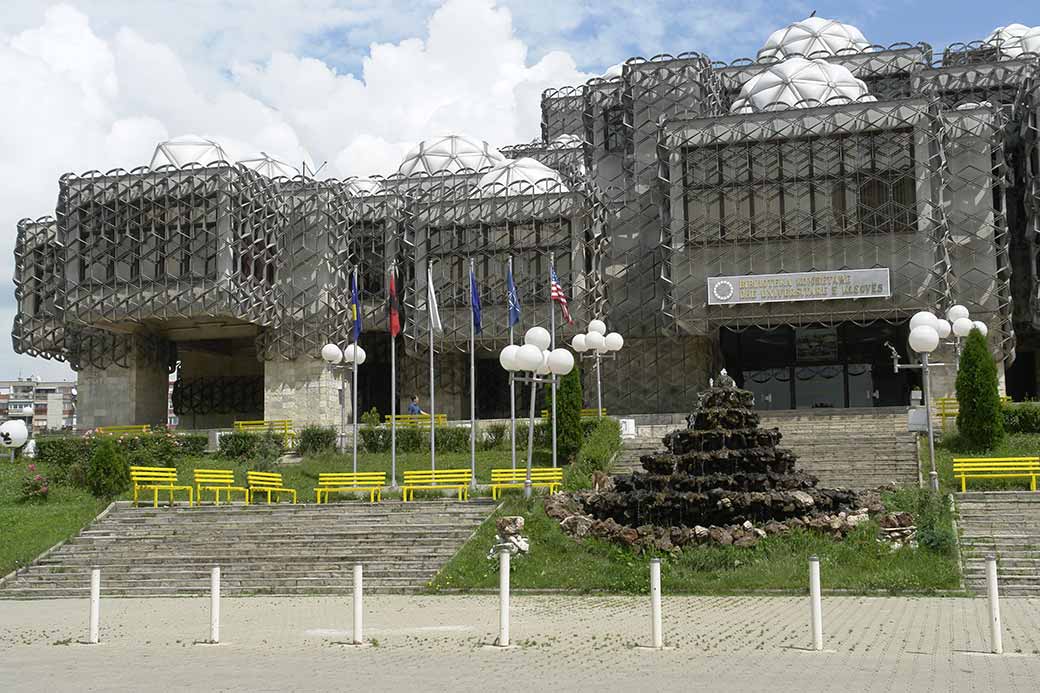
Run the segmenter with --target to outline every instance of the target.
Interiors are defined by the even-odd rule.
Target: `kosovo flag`
[[[351,290],[352,294],[351,301],[351,316],[353,324],[353,341],[356,343],[359,339],[362,329],[362,325],[361,312],[357,284],[357,270],[351,275]]]
[[[470,273],[471,305],[473,316],[473,325],[476,334],[482,334],[481,313],[481,305],[478,286],[474,271],[471,266]]]

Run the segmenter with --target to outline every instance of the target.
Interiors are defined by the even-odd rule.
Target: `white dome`
[[[570,148],[582,146],[583,142],[582,138],[576,135],[570,134],[561,134],[549,142],[548,146],[550,149],[565,148]]]
[[[349,193],[356,196],[376,195],[383,192],[384,187],[381,181],[369,178],[351,178],[346,181],[346,186]]]
[[[406,175],[425,173],[431,175],[444,175],[454,173],[464,169],[480,170],[485,169],[505,160],[504,156],[486,142],[459,135],[449,135],[422,141],[406,155],[399,169],[399,173]]]
[[[529,157],[523,157],[515,160],[507,160],[499,164],[482,176],[477,185],[478,189],[484,190],[494,187],[503,186],[508,188],[516,184],[518,193],[543,192],[569,192],[563,183],[558,172]]]
[[[602,78],[605,79],[609,79],[622,76],[624,63],[618,63],[607,68],[607,70],[603,73]]]
[[[300,175],[300,170],[275,158],[263,151],[257,156],[237,162],[269,178],[285,177],[290,179]]]
[[[997,27],[985,40],[986,44],[995,47],[999,47],[1004,55],[1011,57],[1018,57],[1027,53],[1040,53],[1040,27],[1028,27],[1022,24],[1015,23],[1004,27]]]
[[[757,60],[780,60],[795,55],[814,57],[833,56],[847,53],[862,52],[871,45],[857,27],[834,20],[817,17],[809,17],[772,33],[758,53]]]
[[[866,84],[857,78],[844,66],[821,60],[809,60],[799,57],[794,57],[772,65],[749,79],[742,87],[739,95],[731,107],[731,113],[748,113],[861,101],[875,101],[869,94]]]
[[[179,167],[192,163],[207,165],[220,161],[229,161],[229,157],[217,142],[195,135],[184,135],[159,143],[156,148],[150,163],[150,168],[155,168],[165,165],[173,165]]]

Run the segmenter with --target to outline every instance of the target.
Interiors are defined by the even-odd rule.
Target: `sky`
[[[13,252],[18,219],[53,215],[59,177],[64,173],[147,165],[157,142],[190,132],[216,139],[236,160],[262,150],[291,163],[305,162],[331,176],[391,174],[410,146],[437,134],[468,133],[498,146],[529,141],[539,136],[539,95],[545,88],[582,83],[627,58],[695,50],[721,61],[753,56],[771,32],[812,13],[856,25],[872,43],[925,42],[938,49],[952,43],[982,39],[996,27],[1012,23],[1040,26],[1040,4],[1023,2],[846,0],[842,1],[754,0],[296,0],[287,3],[272,0],[6,0],[0,18],[0,309],[0,327],[6,335],[14,319]],[[0,337],[0,380],[34,374],[46,379],[74,377],[62,363],[14,354],[9,337]]]

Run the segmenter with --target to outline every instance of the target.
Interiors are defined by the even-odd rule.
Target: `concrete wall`
[[[109,366],[105,370],[86,365],[78,373],[78,427],[83,428],[94,428],[98,426],[144,424],[162,425],[166,423],[168,412],[168,389],[169,375],[166,368],[155,363],[147,362],[139,356],[130,355],[130,367]]]

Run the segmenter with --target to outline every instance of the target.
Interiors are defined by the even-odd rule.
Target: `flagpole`
[[[509,380],[510,395],[511,445],[511,453],[512,469],[516,470],[516,434],[515,383],[511,373]],[[509,295],[510,287],[507,287],[507,321],[509,325],[509,341],[510,345],[514,344],[514,327],[511,317],[511,308],[508,304],[510,299]],[[513,259],[511,255],[508,258],[508,277],[512,278],[515,286],[515,278],[513,278]]]
[[[431,470],[436,470],[435,453],[435,403],[434,348],[434,332],[431,300],[433,295],[432,280],[432,259],[428,259],[427,292],[427,302],[429,329],[430,408],[430,440]]]
[[[357,396],[358,384],[357,379],[358,375],[357,371],[358,363],[357,355],[358,341],[359,334],[354,341],[354,357],[352,360],[352,380],[351,384],[352,394],[353,429],[352,442],[352,448],[353,472],[357,474],[357,450],[358,428]],[[357,266],[355,263],[354,272],[354,295],[357,296],[358,286],[358,277]],[[359,297],[354,306],[355,314],[355,327],[360,317]]]
[[[396,480],[396,414],[397,406],[396,383],[396,337],[391,323],[390,332],[391,376],[391,487],[397,489]],[[390,278],[393,295],[391,306],[393,310],[395,304],[392,302],[397,300],[396,285],[396,261],[391,266],[391,273]]]
[[[469,300],[471,309],[470,324],[470,405],[471,411],[470,422],[471,488],[476,488],[475,453],[476,434],[475,395],[475,329],[476,315],[474,311],[474,298],[475,278],[474,261],[471,256],[469,260],[470,278],[470,296]]]
[[[557,468],[557,378],[554,374],[551,378],[551,408],[552,420],[551,424],[552,428],[551,432],[552,438],[552,464],[553,468]],[[550,349],[555,349],[555,313],[550,289],[550,299],[549,303],[550,313],[550,334],[551,338]],[[555,254],[550,252],[550,262],[551,278],[555,268],[554,264]]]

